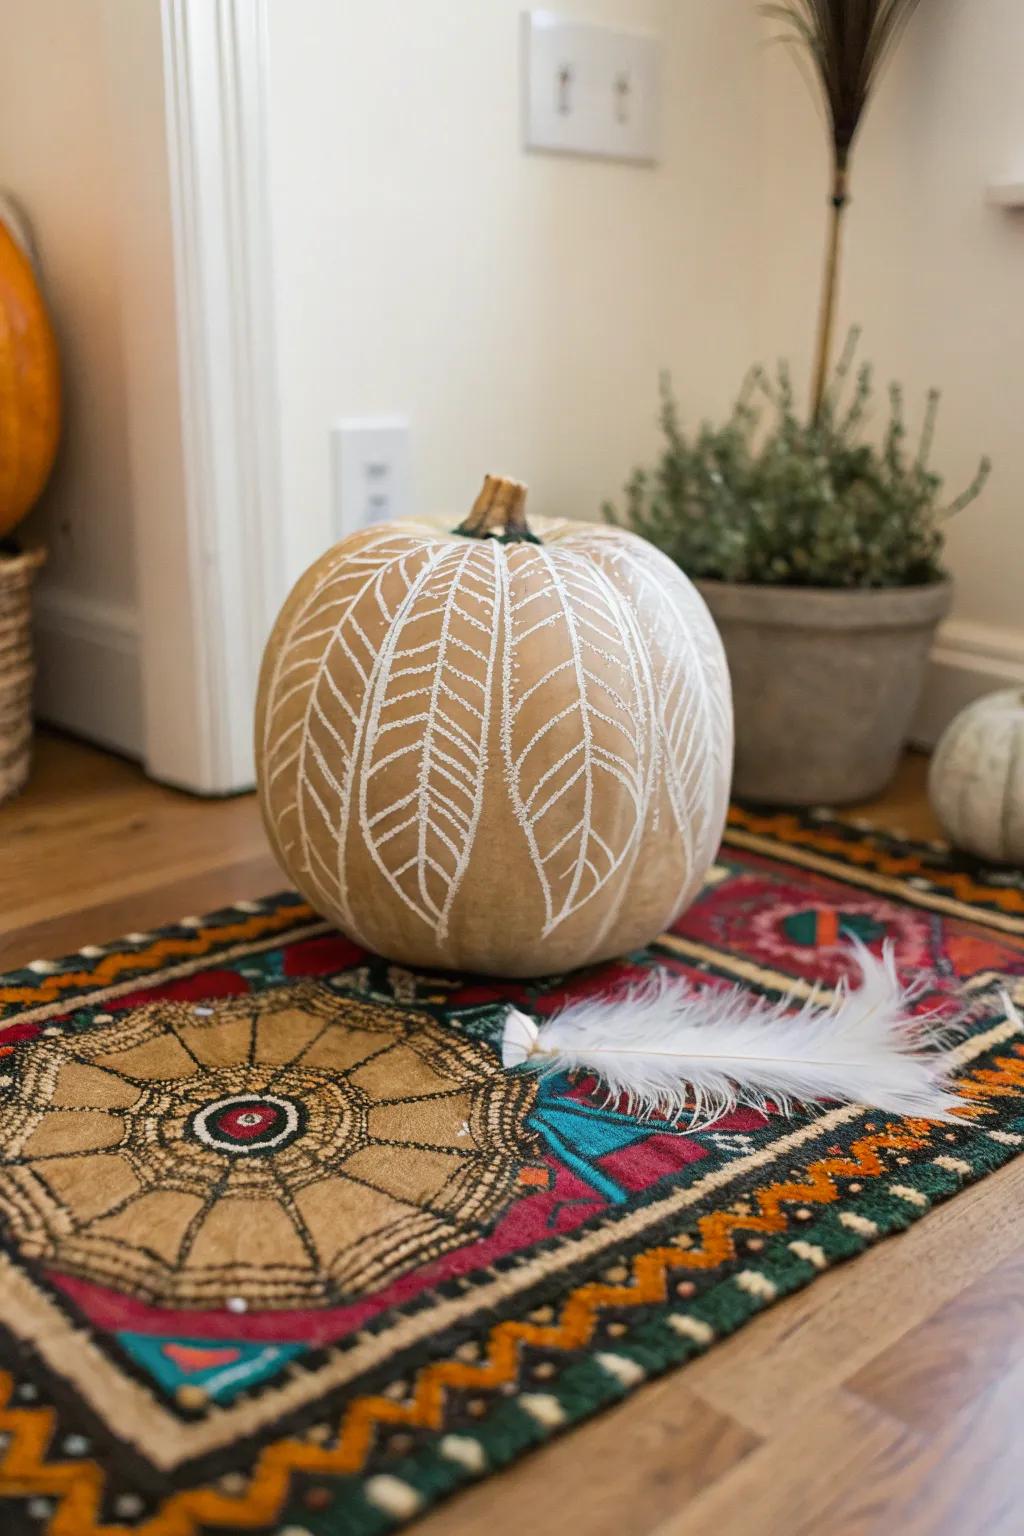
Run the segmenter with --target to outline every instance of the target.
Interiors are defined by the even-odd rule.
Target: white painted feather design
[[[632,612],[604,575],[591,563],[561,546],[519,545],[509,552],[505,565],[505,634],[502,746],[512,808],[525,837],[544,902],[544,938],[597,894],[635,854],[647,814],[653,768],[653,691],[649,665]],[[537,677],[529,687],[521,687],[519,677]]]
[[[855,988],[842,981],[825,1004],[814,993],[800,1005],[793,995],[774,1003],[740,988],[695,990],[683,979],[658,970],[620,997],[581,999],[540,1025],[515,1008],[508,1011],[503,1040],[503,1065],[541,1071],[586,1071],[600,1079],[610,1103],[624,1102],[628,1113],[687,1120],[686,1130],[704,1129],[741,1105],[791,1112],[794,1105],[835,1099],[867,1105],[889,1113],[945,1120],[961,1102],[947,1084],[953,1063],[932,1014],[915,1015],[908,1011],[920,989],[901,986],[889,944],[879,960],[861,944],[851,946],[861,980]]]
[[[443,939],[447,932],[449,915],[469,863],[482,810],[498,636],[501,589],[498,568],[505,554],[496,542],[449,544],[387,634],[375,670],[359,788],[359,817],[363,838],[378,868],[400,899]]]
[[[268,819],[284,863],[297,854],[299,872],[305,874],[319,900],[338,911],[348,931],[359,938],[359,922],[350,897],[344,852],[352,806],[355,775],[380,662],[381,633],[385,634],[404,604],[410,602],[440,556],[426,544],[415,546],[405,534],[392,532],[370,540],[323,576],[294,617],[269,685],[264,721],[265,765],[260,784]],[[319,823],[328,837],[313,837],[310,830]],[[322,850],[324,842],[334,853],[329,859]]]
[[[693,897],[720,842],[726,814],[733,743],[731,692],[723,647],[712,620],[692,583],[669,559],[645,541],[617,530],[590,527],[569,535],[564,543],[608,572],[635,610],[652,668],[658,725],[656,741],[665,766],[665,783],[678,836],[683,847],[685,875],[664,923],[668,926]]]

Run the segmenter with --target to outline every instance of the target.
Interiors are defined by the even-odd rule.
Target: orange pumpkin
[[[48,479],[56,451],[60,421],[60,385],[57,349],[52,327],[29,259],[0,216],[0,537],[6,535],[33,506]]]

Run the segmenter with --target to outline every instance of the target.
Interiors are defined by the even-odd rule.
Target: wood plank
[[[777,1536],[961,1536],[1019,1536],[1022,1528],[1019,1464],[1019,1420],[1024,1401],[1024,1370],[1018,1365],[978,1401],[951,1418],[940,1434],[914,1430],[842,1388],[814,1405],[652,1532],[640,1528],[644,1536]]]
[[[39,736],[33,780],[23,795],[0,808],[0,847],[3,859],[0,898],[0,963],[8,968],[85,943],[114,939],[119,933],[173,920],[203,905],[220,905],[237,895],[260,896],[286,884],[271,862],[254,794],[223,800],[204,800],[151,783],[136,764],[45,732]],[[237,882],[249,878],[260,883],[243,892]],[[210,872],[225,871],[223,879],[211,882]]]
[[[520,1536],[561,1536],[568,1530],[579,1530],[589,1536],[641,1536],[737,1464],[757,1446],[759,1440],[728,1417],[677,1388],[670,1377],[646,1386],[615,1409],[541,1448],[505,1473],[467,1490],[416,1525],[416,1536]]]
[[[692,1501],[654,1527],[638,1527],[636,1536],[791,1536],[862,1536],[904,1529],[880,1520],[884,1507],[877,1507],[876,1487],[892,1475],[890,1470],[915,1454],[919,1443],[914,1433],[863,1401],[837,1391],[804,1414],[791,1420],[785,1432],[769,1440]],[[587,1529],[585,1513],[578,1526]]]
[[[920,1432],[904,1443],[903,1462],[878,1479],[874,1498],[879,1536],[897,1531],[902,1536],[1019,1536],[1024,1526],[1024,1500],[1021,1493],[1020,1456],[1020,1426],[1024,1400],[1024,1367],[1019,1362],[984,1394],[951,1417],[938,1432]]]
[[[245,900],[270,895],[287,888],[287,882],[269,852],[217,868],[204,869],[170,883],[128,892],[122,889],[110,900],[51,916],[25,926],[0,939],[0,969],[17,967],[37,958],[56,958],[88,944],[103,944],[115,941],[128,932],[149,930]]]
[[[901,1336],[846,1381],[849,1389],[885,1412],[920,1430],[937,1430],[1001,1382],[1010,1368],[1024,1364],[1024,1249],[965,1288],[960,1295]]]
[[[1019,1215],[1024,1199],[1024,1160],[1017,1160],[928,1214],[905,1233],[882,1242],[850,1263],[829,1272],[792,1298],[765,1313],[687,1368],[687,1388],[760,1435],[768,1435],[806,1412],[818,1398],[831,1392],[977,1279],[1011,1256],[1024,1252],[1024,1228]]]

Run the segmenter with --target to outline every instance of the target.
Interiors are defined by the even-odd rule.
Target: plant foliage
[[[691,576],[763,584],[836,588],[888,588],[928,583],[943,579],[944,524],[978,495],[991,469],[985,458],[968,488],[948,505],[942,502],[943,479],[928,463],[939,393],[929,391],[919,443],[909,450],[900,386],[889,386],[889,417],[879,445],[862,436],[872,395],[871,365],[861,365],[850,390],[846,389],[859,334],[852,330],[816,417],[808,423],[797,416],[788,368],[780,362],[773,380],[760,366],[750,371],[725,425],[702,424],[693,434],[683,428],[667,374],[662,377],[661,423],[667,446],[654,470],[637,469],[626,484],[624,513],[606,503],[605,518],[635,531],[663,550]]]

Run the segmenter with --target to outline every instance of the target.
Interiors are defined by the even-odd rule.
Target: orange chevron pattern
[[[781,843],[778,853],[784,858],[786,844],[809,847],[816,853],[833,854],[846,863],[875,869],[898,880],[924,875],[951,892],[963,903],[987,903],[1013,915],[1024,915],[1024,894],[1010,887],[982,886],[962,872],[928,869],[916,853],[896,854],[887,852],[880,846],[830,836],[823,828],[807,828],[796,816],[783,813],[759,815],[734,805],[730,808],[728,825]]]
[[[11,1408],[12,1378],[0,1372],[0,1432],[9,1438],[0,1462],[0,1492],[9,1496],[48,1496],[59,1503],[47,1527],[48,1536],[200,1536],[204,1526],[222,1525],[240,1532],[267,1526],[285,1505],[293,1472],[342,1475],[356,1473],[364,1466],[379,1428],[397,1425],[440,1430],[449,1389],[491,1391],[516,1379],[523,1344],[563,1351],[580,1349],[591,1340],[602,1311],[667,1301],[670,1277],[678,1271],[711,1271],[736,1257],[735,1233],[775,1234],[788,1229],[787,1204],[826,1206],[838,1200],[837,1178],[878,1178],[888,1171],[881,1153],[920,1150],[935,1132],[931,1122],[907,1119],[856,1139],[847,1155],[815,1160],[800,1179],[777,1181],[751,1193],[748,1209],[712,1211],[697,1222],[698,1239],[691,1247],[659,1246],[634,1256],[629,1279],[623,1283],[587,1282],[568,1295],[556,1322],[545,1324],[510,1319],[491,1328],[480,1364],[448,1359],[423,1366],[408,1401],[373,1394],[353,1400],[344,1414],[333,1447],[286,1438],[264,1450],[256,1461],[247,1490],[237,1496],[208,1485],[172,1494],[151,1518],[134,1527],[98,1522],[105,1475],[94,1461],[48,1462],[45,1457],[55,1424],[52,1410]],[[967,1074],[958,1085],[978,1116],[992,1111],[992,1100],[1024,1092],[1024,1055],[1018,1046],[1012,1054]]]
[[[961,1117],[975,1119],[992,1112],[992,1105],[986,1101],[1024,1095],[1024,1045],[1015,1045],[1011,1056],[997,1057],[993,1068],[978,1068],[960,1084],[961,1093],[972,1103],[958,1112]]]
[[[243,942],[297,927],[315,916],[306,904],[292,904],[267,913],[258,913],[234,924],[200,929],[192,937],[159,937],[145,949],[113,952],[97,960],[86,969],[49,975],[32,987],[8,986],[0,987],[0,1006],[12,1004],[40,1005],[52,1001],[68,991],[86,985],[98,989],[110,984],[129,971],[151,971],[162,962],[201,957],[226,943]]]

